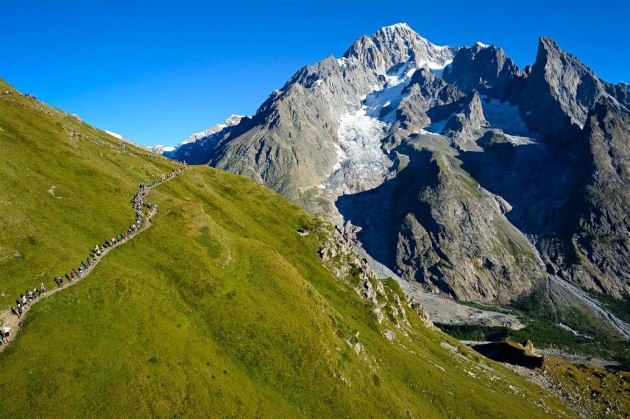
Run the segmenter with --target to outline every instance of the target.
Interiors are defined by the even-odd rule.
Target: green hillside
[[[317,251],[332,235],[331,230],[273,192],[248,179],[206,167],[193,167],[149,193],[149,200],[159,205],[153,226],[109,253],[86,279],[32,306],[16,338],[0,355],[0,417],[153,417],[157,418],[246,417],[282,418],[307,417],[376,418],[381,417],[542,418],[574,417],[563,402],[496,363],[484,359],[446,335],[425,326],[393,281],[384,281],[382,288],[371,278],[385,316],[380,323],[372,302],[355,291],[362,267],[349,265],[343,254],[330,261],[348,276],[336,278],[323,264]],[[0,310],[5,310],[20,292],[42,281],[52,288],[52,276],[68,271],[89,254],[90,247],[126,229],[135,217],[129,203],[140,182],[150,182],[178,167],[175,163],[134,153],[135,149],[67,115],[16,93],[0,97]],[[310,232],[305,236],[297,234],[298,228]],[[13,89],[2,82],[0,91]]]

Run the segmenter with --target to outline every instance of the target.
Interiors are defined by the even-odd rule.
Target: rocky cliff
[[[630,294],[629,201],[629,100],[628,85],[607,83],[549,38],[541,38],[535,63],[522,70],[499,48],[478,43],[471,47],[452,48],[433,45],[404,24],[396,24],[357,39],[341,58],[330,57],[298,71],[281,89],[272,93],[252,118],[245,118],[193,152],[183,146],[171,155],[250,176],[311,211],[353,231],[371,256],[407,280],[421,282],[427,289],[459,299],[503,303],[528,293],[550,273],[584,287],[618,296]]]

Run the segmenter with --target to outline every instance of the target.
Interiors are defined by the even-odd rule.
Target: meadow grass
[[[109,144],[119,148],[124,143],[79,121],[75,118],[57,111],[50,115],[39,110],[48,108],[31,99],[16,94],[0,97],[0,233],[2,240],[0,244],[0,310],[14,303],[15,297],[42,282],[49,288],[54,286],[52,278],[77,267],[89,254],[90,248],[124,231],[134,221],[134,214],[129,203],[140,183],[155,179],[171,171],[178,166],[163,159],[152,159],[110,148]],[[0,81],[0,92],[12,89],[5,83]],[[84,136],[72,136],[71,133],[79,133]]]
[[[3,417],[117,417],[194,418],[205,417],[338,417],[493,418],[572,417],[562,402],[494,362],[486,360],[443,333],[426,327],[417,314],[403,303],[397,316],[392,312],[379,324],[371,302],[361,297],[350,284],[331,275],[317,256],[322,233],[312,229],[322,224],[288,201],[249,179],[205,167],[194,167],[151,191],[147,200],[159,204],[153,226],[108,254],[85,280],[34,305],[24,320],[20,333],[0,357],[0,403]],[[22,254],[27,262],[8,256],[0,265],[3,291],[14,294],[43,274],[51,276],[79,261],[88,247],[126,228],[133,218],[128,202],[138,185],[176,166],[161,160],[111,150],[106,144],[75,142],[55,122],[68,123],[78,132],[118,144],[90,127],[62,114],[52,116],[0,97],[2,168],[13,177],[1,199],[11,203],[9,212],[2,212],[2,247]],[[381,302],[390,304],[400,290],[393,281],[385,281]],[[53,185],[59,188],[59,200],[46,191]],[[393,341],[382,336],[388,329],[397,335]],[[302,228],[312,232],[306,236],[296,234]]]

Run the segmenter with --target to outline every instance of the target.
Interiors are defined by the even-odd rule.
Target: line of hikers
[[[106,250],[122,243],[129,239],[138,232],[145,218],[145,214],[142,210],[143,206],[157,212],[157,205],[150,203],[145,204],[143,200],[153,187],[173,178],[178,174],[189,167],[185,164],[179,168],[155,181],[148,184],[140,184],[139,190],[134,196],[131,203],[136,213],[136,217],[134,223],[125,231],[117,236],[103,242],[99,248],[98,244],[90,250],[90,254],[85,261],[81,261],[77,269],[72,268],[70,272],[53,278],[54,283],[61,289],[64,285],[64,277],[66,282],[70,284],[83,277],[90,267],[96,264]],[[42,282],[39,287],[35,287],[31,290],[27,290],[24,294],[20,294],[20,298],[16,300],[16,307],[11,306],[10,311],[20,319],[26,307],[30,304],[37,298],[45,294],[46,290],[44,283]],[[5,336],[2,336],[0,343],[5,342]]]
[[[28,305],[38,297],[44,295],[46,291],[44,283],[42,282],[39,287],[35,286],[32,290],[26,290],[24,294],[20,294],[19,299],[16,299],[16,307],[11,307],[10,309],[13,314],[20,318],[26,305]]]

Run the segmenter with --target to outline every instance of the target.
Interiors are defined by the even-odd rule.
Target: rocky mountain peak
[[[346,59],[354,58],[363,65],[373,70],[379,74],[385,74],[392,66],[414,59],[418,63],[418,67],[428,64],[430,68],[442,68],[451,62],[455,48],[438,46],[431,43],[410,28],[407,24],[401,23],[384,27],[370,36],[361,36],[343,55]]]
[[[554,137],[558,139],[575,137],[576,129],[581,128],[585,123],[588,112],[600,97],[607,94],[606,89],[608,84],[599,79],[594,72],[581,63],[578,58],[562,50],[555,41],[547,37],[541,37],[539,42],[536,60],[533,66],[524,89],[521,107],[526,119],[531,128],[537,130],[547,137]]]
[[[180,144],[188,144],[194,142],[212,135],[217,133],[221,131],[227,127],[231,127],[237,125],[244,117],[244,116],[232,114],[231,116],[226,119],[223,123],[217,124],[204,131],[193,134],[186,139]]]
[[[609,261],[629,258],[622,250],[606,251],[605,241],[611,231],[626,232],[629,199],[622,192],[628,190],[627,113],[620,112],[630,108],[628,84],[607,84],[550,38],[541,38],[535,63],[521,71],[500,47],[478,43],[457,49],[433,45],[405,24],[396,24],[357,39],[341,58],[331,56],[297,71],[280,90],[273,91],[253,117],[179,149],[171,155],[191,163],[205,163],[253,178],[312,212],[343,226],[354,225],[362,229],[356,238],[364,244],[366,253],[404,278],[419,281],[431,288],[460,298],[504,302],[532,289],[545,276],[542,259],[553,273],[586,286],[622,294],[624,289],[613,277],[628,278],[626,263]],[[577,254],[583,254],[599,272],[580,271]],[[590,229],[588,234],[570,237],[581,226]],[[604,202],[619,191],[621,197],[609,205]],[[592,191],[594,199],[582,199],[584,190]]]
[[[507,58],[503,49],[478,43],[471,47],[463,47],[455,54],[452,64],[445,68],[442,77],[449,83],[457,87],[465,93],[470,95],[475,89],[482,94],[503,101],[510,99],[515,100],[521,89],[524,75],[513,61]]]

